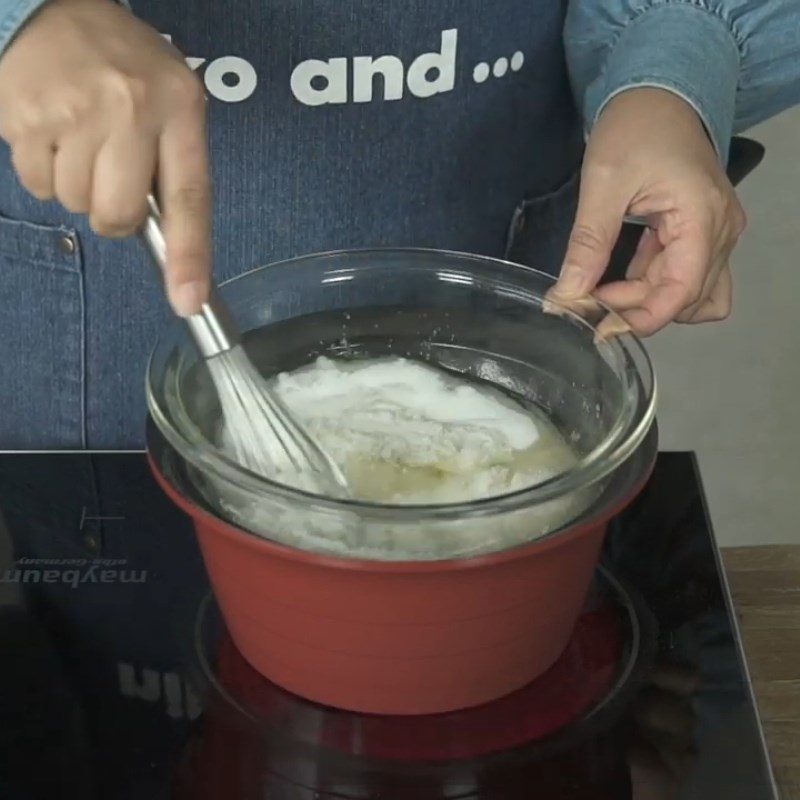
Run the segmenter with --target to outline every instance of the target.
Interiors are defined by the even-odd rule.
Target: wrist
[[[709,134],[701,117],[690,103],[678,93],[662,87],[637,86],[623,90],[610,99],[601,111],[598,121],[608,114],[621,113],[627,116],[644,118],[652,125],[662,125],[671,130],[675,129],[699,131],[711,141]]]
[[[13,3],[10,8],[4,15],[0,15],[0,60],[23,27],[47,4],[47,0],[19,0]]]
[[[696,2],[651,3],[633,12],[620,32],[607,56],[602,73],[587,88],[582,101],[587,127],[591,128],[606,105],[619,95],[633,89],[659,88],[673,93],[694,109],[708,132],[720,161],[726,163],[732,132],[740,65],[739,43],[727,20],[715,11],[712,4]]]

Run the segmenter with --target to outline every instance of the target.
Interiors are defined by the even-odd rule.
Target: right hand
[[[205,96],[201,85],[178,53],[163,37],[112,0],[50,0],[23,28],[0,61],[0,134],[12,148],[14,166],[23,185],[38,199],[58,199],[71,213],[89,213],[91,227],[102,236],[123,237],[136,232],[146,216],[146,197],[157,179],[167,250],[166,289],[174,310],[183,317],[196,312],[208,296],[211,258],[210,230],[211,197],[205,128]]]

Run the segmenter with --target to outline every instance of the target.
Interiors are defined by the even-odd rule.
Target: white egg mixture
[[[552,424],[498,390],[420,362],[399,358],[379,358],[357,361],[345,361],[320,358],[310,365],[278,376],[275,387],[280,398],[343,469],[356,499],[395,504],[435,504],[461,502],[495,496],[536,484],[572,466],[576,457]]]
[[[421,505],[466,502],[500,495],[539,483],[572,467],[578,456],[543,412],[523,406],[498,389],[417,361],[393,357],[337,361],[320,356],[314,363],[273,378],[273,386],[287,407],[341,466],[355,499],[394,505]],[[315,551],[381,559],[442,558],[488,552],[538,537],[576,516],[591,499],[584,493],[556,499],[535,507],[490,518],[483,517],[409,524],[349,514],[322,513],[309,506],[291,508],[234,494],[228,489],[213,498],[229,518],[250,530],[291,545]]]

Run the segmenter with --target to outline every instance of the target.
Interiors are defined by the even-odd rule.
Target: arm
[[[729,257],[745,225],[745,214],[724,171],[731,135],[800,101],[800,5],[797,0],[570,0],[564,33],[565,47],[575,95],[590,133],[583,165],[579,203],[559,282],[552,291],[552,298],[569,304],[590,292],[618,312],[626,324],[641,334],[652,334],[672,321],[693,323],[724,319],[732,309],[732,278]],[[643,234],[624,279],[598,287],[626,214],[646,218],[651,229]]]
[[[2,55],[18,32],[30,18],[49,0],[0,0],[0,57]],[[124,6],[130,8],[130,0],[117,0]]]
[[[0,56],[4,52],[16,34],[34,13],[44,4],[47,0],[0,0]]]
[[[761,3],[750,0],[644,0],[640,4],[629,0],[571,0],[564,33],[565,45],[573,89],[584,116],[587,129],[591,129],[608,102],[619,93],[637,86],[652,86],[669,90],[689,103],[700,116],[722,160],[726,162],[730,136],[800,102],[800,4],[795,0],[770,0]]]
[[[168,296],[176,312],[185,316],[196,313],[208,294],[211,254],[210,232],[211,194],[205,128],[205,100],[202,87],[179,54],[161,35],[118,4],[109,0],[0,0],[0,135],[10,146],[12,162],[22,184],[40,200],[58,199],[69,212],[87,214],[96,233],[118,237],[129,235],[139,229],[147,210],[146,196],[157,181],[164,217],[168,261],[165,277]]]

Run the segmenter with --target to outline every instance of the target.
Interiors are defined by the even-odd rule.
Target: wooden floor
[[[773,546],[725,549],[723,555],[745,644],[745,650],[753,678],[761,717],[764,725],[771,758],[781,792],[782,800],[800,800],[800,546]]]

